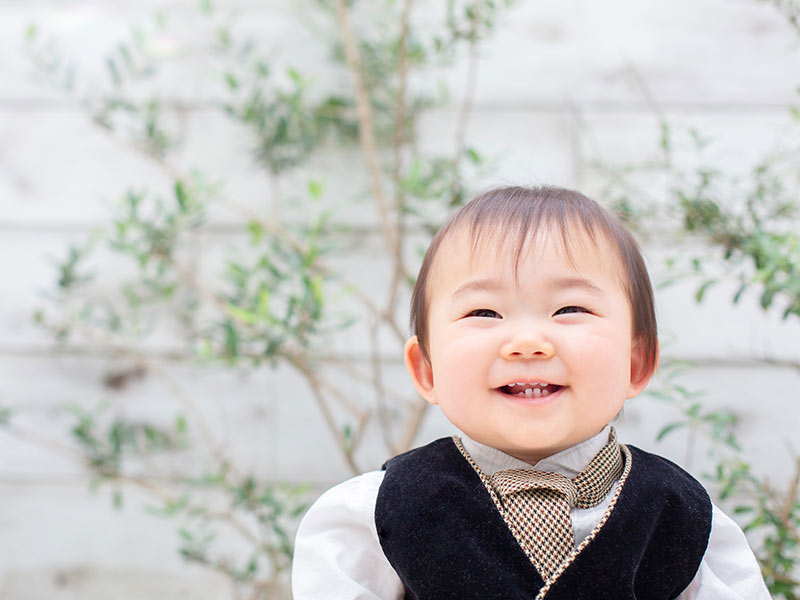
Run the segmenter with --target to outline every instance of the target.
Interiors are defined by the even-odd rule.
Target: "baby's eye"
[[[466,314],[465,317],[473,317],[496,318],[502,318],[499,313],[491,309],[487,309],[479,309],[473,310]]]
[[[557,310],[553,315],[565,314],[585,312],[589,312],[588,310],[582,307],[578,306],[566,306]]]

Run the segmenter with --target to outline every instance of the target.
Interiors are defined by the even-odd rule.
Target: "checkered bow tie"
[[[585,469],[573,479],[554,473],[525,469],[514,469],[499,471],[490,477],[490,482],[502,500],[505,511],[504,518],[545,581],[571,553],[575,544],[570,515],[570,507],[587,508],[597,505],[604,499],[622,473],[624,465],[622,455],[613,427],[609,441],[595,456]]]

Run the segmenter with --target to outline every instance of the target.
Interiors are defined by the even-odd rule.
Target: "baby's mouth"
[[[560,390],[563,386],[539,382],[518,382],[503,386],[498,388],[501,393],[517,397],[528,398],[539,398],[547,396]]]

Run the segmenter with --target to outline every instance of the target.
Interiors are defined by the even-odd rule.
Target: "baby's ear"
[[[405,364],[417,391],[425,400],[432,404],[436,404],[434,389],[434,385],[432,367],[429,361],[425,356],[419,343],[417,336],[413,336],[407,340],[404,350],[404,356]]]
[[[656,343],[654,356],[651,357],[646,350],[646,345],[641,339],[634,342],[631,353],[631,362],[630,385],[627,398],[632,398],[640,393],[647,385],[657,369],[660,357],[660,344]]]

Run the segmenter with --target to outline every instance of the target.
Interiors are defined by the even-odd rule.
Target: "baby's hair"
[[[568,189],[542,186],[533,188],[509,187],[490,190],[476,197],[453,214],[436,233],[424,257],[413,293],[411,307],[411,330],[417,336],[423,356],[429,361],[428,318],[429,299],[427,290],[435,257],[443,241],[455,231],[469,231],[473,252],[478,247],[498,241],[489,237],[488,233],[502,231],[501,243],[494,245],[499,255],[511,242],[515,250],[515,258],[517,266],[528,242],[543,228],[547,233],[559,231],[568,257],[570,252],[570,234],[578,229],[586,232],[593,242],[597,243],[596,232],[600,233],[616,251],[624,268],[623,285],[631,307],[633,340],[638,343],[648,371],[654,369],[658,358],[658,341],[652,285],[638,244],[629,231],[613,216],[594,201],[579,193]]]

